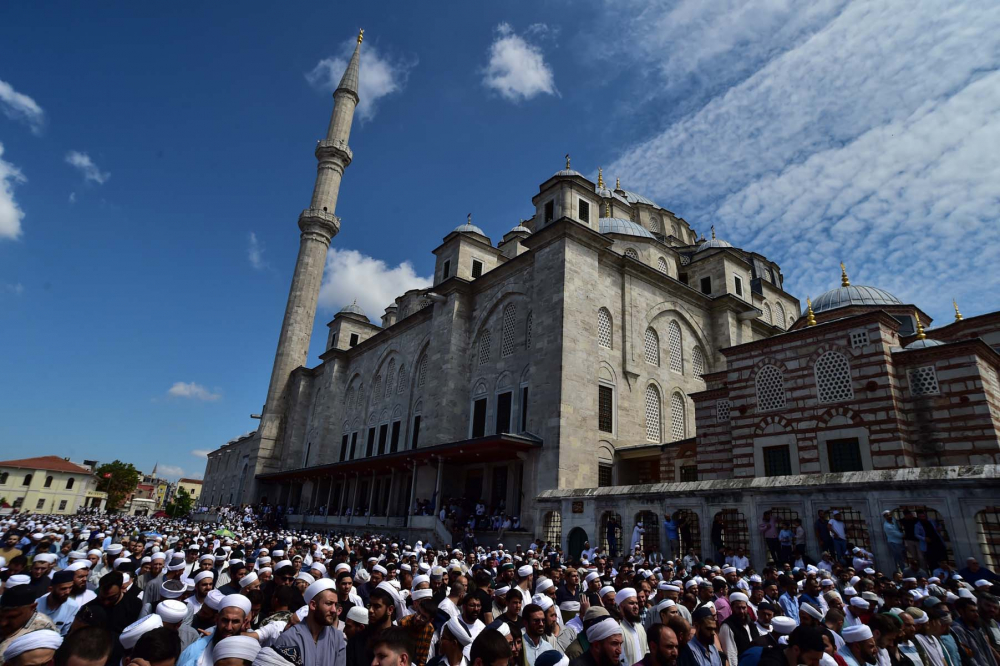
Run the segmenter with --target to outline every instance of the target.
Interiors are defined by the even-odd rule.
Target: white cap
[[[157,614],[152,614],[134,622],[125,628],[119,636],[119,641],[126,650],[131,650],[142,635],[152,630],[163,626],[163,621],[161,616]]]
[[[247,662],[253,662],[256,658],[261,649],[260,644],[257,639],[248,636],[238,635],[224,638],[215,645],[213,655],[215,661],[230,658],[241,659]]]
[[[347,618],[363,625],[368,625],[369,621],[369,615],[366,609],[362,606],[353,606],[348,610]]]
[[[178,623],[184,620],[187,614],[188,606],[184,603],[174,599],[167,599],[159,602],[156,607],[156,614],[162,618],[163,622],[170,623]]]
[[[249,599],[241,594],[232,594],[224,596],[219,607],[220,611],[230,607],[235,607],[243,610],[245,616],[249,615],[251,611],[251,603]]]
[[[873,638],[873,634],[869,626],[863,624],[859,624],[848,627],[844,627],[842,631],[842,636],[846,643],[854,643]]]

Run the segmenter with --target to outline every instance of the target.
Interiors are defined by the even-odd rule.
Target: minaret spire
[[[250,486],[256,474],[276,469],[282,454],[283,435],[286,416],[289,379],[293,371],[306,363],[328,248],[333,237],[340,231],[340,220],[335,214],[342,176],[354,157],[348,143],[355,109],[359,101],[360,50],[363,37],[363,29],[358,36],[356,47],[338,87],[333,93],[334,105],[325,139],[318,141],[314,152],[319,164],[310,205],[299,215],[300,244],[266,399],[257,433],[258,441],[256,469],[251,472],[242,497],[234,498],[238,503],[256,500]]]

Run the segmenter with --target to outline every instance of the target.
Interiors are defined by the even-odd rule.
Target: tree
[[[130,463],[126,463],[116,460],[102,465],[94,472],[98,479],[97,489],[108,494],[106,506],[109,511],[119,510],[127,496],[135,491],[143,475]]]
[[[194,499],[183,487],[179,487],[177,493],[174,498],[165,508],[165,513],[172,518],[182,518],[188,515],[192,510],[194,506]]]

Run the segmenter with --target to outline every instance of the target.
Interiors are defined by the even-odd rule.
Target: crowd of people
[[[624,556],[609,555],[586,544],[583,551],[570,557],[557,544],[518,535],[519,543],[467,547],[398,539],[385,534],[331,533],[289,529],[275,519],[282,511],[257,507],[224,512],[216,523],[136,517],[14,515],[0,522],[0,666],[287,666],[756,666],[863,666],[1000,666],[1000,578],[972,558],[957,572],[929,535],[934,526],[915,515],[911,524],[887,515],[883,528],[895,561],[880,563],[837,528],[838,515],[820,516],[830,537],[817,563],[805,562],[801,524],[783,523],[766,513],[759,526],[771,556],[755,568],[743,552],[720,546],[711,558],[680,552],[684,526],[677,514],[664,515],[664,548],[649,549],[640,523]],[[908,552],[908,534],[918,534],[916,552]]]

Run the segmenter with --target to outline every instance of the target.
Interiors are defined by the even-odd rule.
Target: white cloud
[[[69,201],[71,204],[76,202],[76,194],[75,192],[71,192],[69,196]]]
[[[483,73],[483,84],[499,93],[503,98],[513,102],[527,100],[542,94],[558,95],[551,67],[546,63],[540,48],[514,33],[512,27],[507,23],[501,23],[496,29],[496,36],[489,49],[489,62]],[[527,33],[534,36],[540,36],[547,32],[547,27],[543,24],[532,24]]]
[[[377,110],[377,104],[382,98],[400,91],[404,88],[410,72],[417,64],[417,60],[384,55],[373,45],[367,42],[362,45],[359,73],[359,102],[355,112],[361,121],[372,120]],[[356,39],[350,39],[342,44],[337,55],[320,60],[312,70],[304,75],[311,86],[318,90],[332,93],[339,84],[356,45]]]
[[[15,296],[19,296],[23,294],[24,290],[23,284],[19,283],[4,283],[2,286],[2,291],[6,293],[11,294]]]
[[[989,298],[1000,278],[992,267],[1000,254],[1000,230],[995,223],[1000,175],[1000,79],[1000,13],[990,3],[931,1],[914,5],[900,1],[883,3],[823,3],[785,29],[777,46],[743,44],[739,26],[708,4],[679,4],[698,16],[689,19],[695,34],[726,34],[720,45],[727,53],[682,54],[645,52],[638,57],[663,68],[664,75],[707,74],[700,62],[712,61],[722,79],[735,78],[739,83],[712,94],[705,104],[624,153],[608,172],[621,173],[630,187],[655,198],[704,230],[713,221],[720,235],[744,247],[766,253],[781,264],[790,289],[804,299],[837,285],[837,261],[847,261],[854,282],[883,287],[944,317],[953,294],[968,312],[996,308]],[[753,63],[749,75],[740,75],[741,58]],[[752,19],[767,23],[783,12]],[[762,3],[748,2],[740,5],[752,9]]]
[[[187,477],[182,467],[166,464],[157,464],[157,475],[165,479],[174,481],[182,477]]]
[[[78,169],[84,177],[85,181],[92,181],[101,184],[105,183],[110,177],[110,173],[106,172],[102,172],[92,160],[88,154],[70,150],[67,154],[65,159],[67,163]]]
[[[21,224],[24,214],[14,198],[14,184],[27,181],[20,170],[12,164],[2,159],[4,146],[0,143],[0,240],[7,239],[18,239],[22,233]]]
[[[208,455],[212,452],[208,450],[195,449],[190,452],[194,457],[203,458],[207,459]]]
[[[252,267],[256,270],[264,270],[268,265],[263,259],[263,248],[256,236],[255,232],[250,232],[249,236],[248,251],[248,258]]]
[[[337,309],[356,300],[371,320],[378,322],[386,307],[393,303],[396,298],[411,289],[425,288],[431,285],[433,278],[418,276],[409,261],[389,269],[384,261],[364,255],[357,251],[331,248],[328,252],[323,282],[319,298],[320,305],[328,309]]]
[[[26,123],[35,134],[40,134],[44,126],[45,117],[43,109],[30,97],[18,92],[7,82],[0,80],[0,107],[8,118]]]
[[[207,401],[214,401],[222,398],[220,393],[214,393],[205,387],[194,382],[175,382],[167,392],[169,396]]]

